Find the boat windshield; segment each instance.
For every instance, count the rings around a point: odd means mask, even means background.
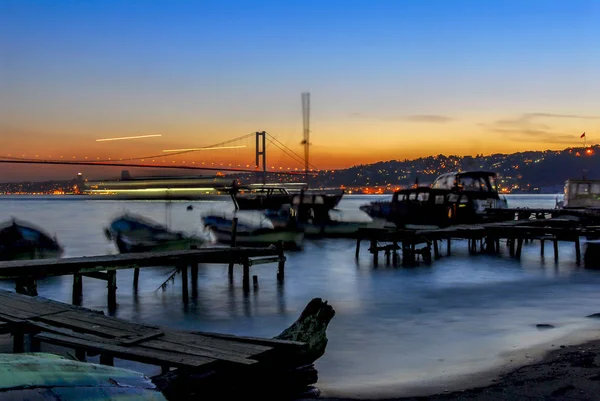
[[[488,186],[488,180],[492,177],[472,176],[464,176],[459,178],[458,186],[464,190],[473,191],[488,192],[492,189]],[[491,187],[495,190],[495,184]]]

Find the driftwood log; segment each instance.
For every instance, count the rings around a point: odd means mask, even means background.
[[[300,316],[291,326],[275,337],[275,339],[304,342],[308,344],[308,349],[304,357],[304,364],[312,363],[323,355],[328,341],[326,334],[326,330],[329,323],[335,314],[334,308],[320,298],[314,298],[308,304],[303,311]]]
[[[319,391],[310,385],[317,383],[318,375],[313,363],[324,354],[327,343],[326,331],[329,323],[335,314],[334,309],[320,298],[314,298],[307,305],[297,320],[274,339],[305,342],[308,346],[295,354],[284,353],[279,357],[259,361],[258,366],[213,370],[198,372],[176,369],[152,378],[153,383],[160,389],[168,400],[195,400],[201,397],[248,397],[256,395],[263,399],[284,399],[298,395],[317,396]]]

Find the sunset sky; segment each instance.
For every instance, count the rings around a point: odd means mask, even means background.
[[[447,0],[333,1],[329,0],[217,1],[138,0],[58,1],[0,0],[0,156],[82,160],[130,158],[162,154],[164,149],[204,147],[263,130],[302,156],[302,125],[301,92],[311,92],[311,164],[319,168],[340,168],[383,160],[411,158],[441,153],[467,155],[564,148],[582,144],[581,133],[585,131],[588,144],[600,142],[600,1]],[[205,151],[172,157],[152,163],[254,165],[254,138],[233,142],[246,148]],[[0,165],[4,181],[23,177],[44,178],[72,174],[72,168]],[[269,143],[268,166],[303,167]],[[149,135],[162,136],[120,141],[96,142],[98,138]]]

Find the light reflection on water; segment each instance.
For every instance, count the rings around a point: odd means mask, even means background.
[[[597,291],[600,275],[575,266],[574,245],[561,243],[559,264],[554,263],[551,247],[547,247],[545,259],[539,256],[539,243],[524,245],[521,261],[509,259],[504,245],[500,256],[468,255],[465,242],[455,241],[452,255],[417,268],[373,267],[365,245],[358,263],[354,258],[355,241],[339,239],[306,241],[303,251],[287,253],[285,284],[276,284],[276,264],[253,266],[252,273],[259,276],[259,288],[244,296],[241,283],[241,269],[236,269],[233,284],[229,283],[225,265],[204,265],[199,268],[198,286],[187,308],[182,303],[179,275],[162,290],[160,286],[174,270],[169,266],[141,270],[139,292],[132,291],[132,270],[118,271],[117,316],[141,322],[187,329],[270,337],[276,335],[296,319],[307,302],[314,297],[326,298],[337,312],[328,329],[329,342],[326,354],[317,362],[320,377],[319,386],[327,391],[404,382],[488,368],[499,362],[505,352],[555,339],[579,328],[597,323],[583,317],[599,311]],[[115,215],[126,210],[164,222],[169,210],[172,228],[190,233],[200,231],[200,212],[216,208],[231,209],[231,202],[192,202],[194,211],[186,211],[189,202],[172,202],[168,208],[161,202],[101,201],[34,198],[0,198],[0,220],[13,216],[31,222],[56,235],[67,251],[65,256],[89,256],[116,252],[116,247],[104,237],[103,229]],[[72,278],[56,276],[39,283],[39,295],[70,303]],[[86,278],[84,282],[84,306],[101,309],[106,308],[106,283]],[[554,207],[555,196],[507,196],[511,207]],[[340,206],[346,219],[361,215],[358,206],[377,197],[346,196]],[[535,328],[536,323],[552,323],[557,329],[541,331]],[[3,288],[12,288],[12,283],[0,283]]]

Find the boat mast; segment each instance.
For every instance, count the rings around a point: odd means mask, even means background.
[[[309,137],[310,97],[310,92],[304,92],[301,96],[302,101],[303,117],[303,126],[304,138],[302,142],[304,146],[305,168],[305,180],[307,187],[309,183],[308,167],[309,169],[309,144],[310,146]]]

